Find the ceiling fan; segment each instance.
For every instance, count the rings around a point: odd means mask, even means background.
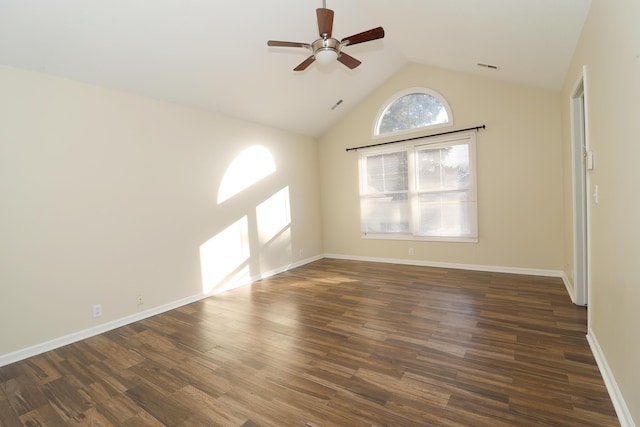
[[[329,63],[337,59],[337,60],[352,70],[361,64],[360,61],[342,51],[345,46],[352,45],[382,38],[385,36],[383,27],[379,27],[344,38],[340,41],[332,37],[334,11],[326,8],[326,1],[323,0],[323,7],[316,10],[320,38],[310,43],[291,42],[268,40],[267,46],[284,47],[300,47],[310,49],[313,54],[295,68],[294,71],[303,71],[312,63],[317,60],[321,63]]]

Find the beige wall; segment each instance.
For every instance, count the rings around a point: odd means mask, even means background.
[[[563,266],[562,179],[560,98],[558,93],[502,82],[496,80],[417,65],[409,65],[377,90],[320,140],[324,250],[330,254],[427,262],[560,271]],[[426,87],[440,93],[450,104],[454,117],[454,130],[484,124],[488,127],[477,134],[479,243],[468,243],[362,240],[359,233],[358,158],[357,152],[345,152],[346,148],[374,143],[371,133],[376,114],[385,101],[399,91],[416,86]],[[415,256],[408,256],[409,247],[415,248]]]
[[[589,300],[590,333],[599,344],[606,362],[636,425],[640,425],[640,372],[638,365],[640,358],[640,311],[638,307],[640,300],[640,226],[636,223],[640,217],[640,179],[638,173],[638,160],[640,156],[640,129],[637,124],[640,113],[640,4],[637,0],[593,0],[590,12],[568,73],[562,99],[564,122],[563,141],[564,153],[570,153],[571,141],[570,137],[569,98],[584,65],[586,66],[590,148],[594,151],[595,167],[590,174],[591,187],[589,192],[593,193],[596,184],[599,188],[599,204],[590,199],[591,217],[591,292]],[[565,158],[565,223],[571,224],[571,161],[567,154]],[[568,233],[565,240],[566,258],[570,263],[566,273],[571,275],[573,268],[572,234]]]
[[[206,266],[209,281],[206,288],[216,290],[225,277],[242,275],[257,277],[322,253],[317,156],[317,141],[265,127],[110,90],[10,68],[0,67],[0,310],[0,356],[146,310],[203,293],[202,264]],[[223,179],[235,158],[243,177],[258,170],[269,174],[220,204],[217,196]],[[102,303],[103,317],[92,318],[92,305]],[[253,145],[264,147],[250,155],[240,154]],[[136,306],[137,294],[144,295],[145,305]],[[201,245],[210,240],[208,247],[201,261]],[[275,171],[263,170],[272,163]],[[229,229],[231,224],[245,225]]]

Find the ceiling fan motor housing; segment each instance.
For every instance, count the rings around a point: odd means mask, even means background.
[[[341,46],[341,42],[336,39],[323,37],[316,40],[312,43],[311,47],[313,51],[315,58],[321,63],[329,63],[338,58]]]

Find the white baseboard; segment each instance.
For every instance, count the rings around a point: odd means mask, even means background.
[[[569,278],[568,278],[564,272],[562,274],[562,279],[566,289],[573,303],[576,304],[576,299],[573,285]]]
[[[256,275],[251,277],[252,282],[259,280],[265,279],[275,275],[304,265],[318,260],[325,257],[322,255],[319,255],[312,257],[292,263],[276,269]]]
[[[590,347],[604,381],[606,387],[613,404],[620,423],[622,427],[636,427],[628,407],[619,388],[598,341],[598,340],[592,329],[589,329],[587,337]]]
[[[200,293],[186,298],[153,308],[83,330],[13,352],[6,354],[0,356],[0,367],[55,349],[126,325],[197,301],[210,296],[209,294]],[[270,277],[274,275],[303,265],[317,260],[324,257],[320,255],[314,257],[308,258],[250,278],[252,282]]]
[[[326,258],[350,260],[370,262],[377,262],[397,264],[421,266],[440,268],[446,268],[490,272],[551,277],[562,278],[564,273],[558,270],[550,270],[512,267],[466,264],[425,261],[418,260],[396,259],[368,257],[361,257],[336,254],[325,254]]]

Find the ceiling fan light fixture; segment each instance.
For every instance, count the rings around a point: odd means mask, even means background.
[[[322,64],[328,64],[334,62],[338,57],[338,53],[337,51],[333,49],[328,48],[326,49],[322,49],[318,51],[315,53],[315,57],[318,62]]]
[[[320,38],[313,42],[311,47],[313,51],[314,56],[317,61],[322,64],[328,64],[333,62],[337,59],[339,55],[340,43],[338,40],[331,38]]]

